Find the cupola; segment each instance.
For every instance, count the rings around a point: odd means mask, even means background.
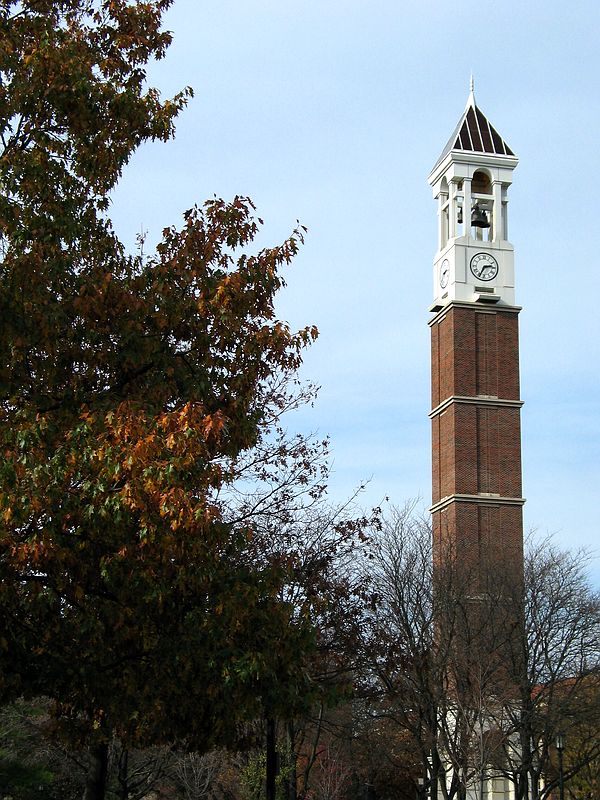
[[[472,302],[502,302],[514,304],[514,275],[512,247],[508,239],[508,190],[518,158],[476,104],[472,78],[470,91],[465,110],[430,174],[429,181],[438,204],[438,247],[434,262],[434,310],[453,300]],[[480,256],[486,253],[490,256],[487,261]],[[491,264],[489,268],[483,270],[483,263]]]

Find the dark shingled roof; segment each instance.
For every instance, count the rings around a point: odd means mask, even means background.
[[[450,138],[437,162],[436,166],[452,151],[458,151],[505,156],[514,156],[514,152],[509,147],[476,105],[473,92],[471,92],[467,106],[455,130]]]

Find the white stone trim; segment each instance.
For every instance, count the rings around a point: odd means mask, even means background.
[[[495,304],[493,311],[483,310],[480,303],[475,301],[471,302],[452,300],[443,306],[440,310],[435,312],[435,316],[427,322],[430,327],[438,322],[438,317],[443,313],[447,313],[449,309],[453,307],[462,308],[474,309],[481,313],[518,313],[522,310],[522,306],[514,306],[501,303]],[[435,304],[427,310],[431,311],[435,311]]]
[[[507,497],[489,493],[482,493],[477,495],[459,494],[454,494],[443,498],[428,509],[431,514],[442,510],[451,504],[457,502],[462,502],[479,504],[489,506],[501,506],[505,505],[510,506],[522,505],[526,502],[525,498]]]
[[[524,401],[520,400],[513,400],[501,398],[484,396],[475,397],[465,396],[453,396],[446,399],[431,411],[428,416],[433,419],[436,416],[444,411],[450,406],[456,403],[493,407],[506,407],[519,408],[524,405]]]
[[[458,163],[468,165],[497,168],[503,168],[511,171],[515,169],[518,164],[519,159],[515,156],[502,155],[491,153],[456,150],[449,151],[442,161],[436,164],[432,170],[428,178],[429,185],[433,186],[441,179],[448,169],[454,163]]]

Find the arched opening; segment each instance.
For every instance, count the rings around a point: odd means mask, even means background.
[[[493,207],[494,203],[493,196],[493,188],[489,175],[482,170],[477,170],[473,175],[471,182],[471,236],[477,240],[482,241],[491,241],[494,237],[493,225],[494,219]]]
[[[474,173],[472,180],[471,189],[473,194],[481,194],[492,195],[492,185],[489,176],[484,172],[479,170]]]

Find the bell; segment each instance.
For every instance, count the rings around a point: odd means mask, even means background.
[[[463,222],[463,217],[462,206],[459,206],[457,214],[457,222],[458,224],[462,224]]]
[[[473,208],[472,212],[471,225],[478,228],[489,228],[490,224],[487,217],[486,212],[476,204]]]

